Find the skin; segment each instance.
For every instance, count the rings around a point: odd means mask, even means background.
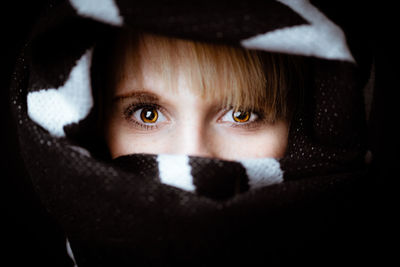
[[[179,70],[176,78],[177,82],[175,90],[168,90],[166,84],[144,59],[141,63],[142,73],[142,79],[137,79],[137,74],[132,74],[128,58],[123,67],[123,74],[113,90],[106,113],[105,138],[113,158],[134,153],[167,154],[182,154],[194,156],[209,157],[231,160],[266,157],[281,158],[284,154],[287,146],[288,124],[282,120],[272,123],[262,119],[262,114],[251,113],[248,122],[236,122],[232,115],[234,111],[222,107],[222,99],[208,100],[198,95],[190,86],[190,81]],[[144,121],[141,116],[144,107],[154,115],[154,111],[158,113],[158,118],[156,122],[149,123]]]

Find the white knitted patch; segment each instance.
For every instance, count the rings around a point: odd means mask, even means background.
[[[245,159],[238,161],[245,167],[247,175],[249,179],[249,184],[250,190],[253,189],[270,185],[283,182],[283,172],[280,167],[280,163],[276,159],[272,158],[257,158],[253,159]]]
[[[73,254],[68,238],[66,238],[66,248],[68,256],[70,257],[73,262],[74,266],[75,267],[77,267],[76,261]]]
[[[88,17],[96,20],[116,26],[123,26],[123,19],[120,14],[118,7],[113,0],[70,0],[71,5],[75,8],[78,14],[84,17]]]
[[[160,154],[157,158],[159,170],[159,176],[162,183],[170,185],[191,192],[195,191],[195,187],[193,183],[193,178],[191,174],[191,167],[189,163],[189,157],[185,155],[172,155]]]
[[[77,123],[88,115],[93,105],[93,100],[91,91],[90,76],[90,67],[91,63],[92,49],[89,49],[77,62],[71,71],[67,80],[63,86],[56,88],[45,89],[28,93],[27,100],[28,116],[35,122],[50,132],[51,136],[60,137],[65,136],[63,126],[73,123]]]
[[[307,0],[276,0],[288,6],[306,20],[310,24],[306,25],[301,25],[279,29],[252,37],[241,41],[242,46],[252,49],[257,49],[275,52],[281,52],[285,53],[319,57],[319,58],[332,59],[354,62],[355,61],[347,45],[345,36],[341,28],[336,25]]]

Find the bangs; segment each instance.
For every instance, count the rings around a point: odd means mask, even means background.
[[[119,62],[129,62],[129,66],[117,64],[115,76],[119,81],[125,75],[134,75],[139,84],[144,75],[141,63],[145,60],[150,66],[152,71],[158,74],[167,86],[166,90],[176,91],[179,74],[185,76],[189,82],[188,87],[200,96],[208,100],[218,100],[224,107],[259,112],[265,115],[265,118],[271,121],[278,119],[286,118],[287,114],[286,96],[287,86],[281,56],[263,52],[225,45],[191,41],[155,35],[129,32],[121,35],[116,48],[117,56],[129,57],[129,61],[119,57]],[[129,74],[124,73],[122,68],[129,69]],[[118,51],[127,51],[125,54]]]

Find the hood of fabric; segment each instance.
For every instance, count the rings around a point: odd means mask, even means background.
[[[237,264],[268,259],[285,244],[295,247],[329,228],[328,218],[336,213],[334,200],[363,177],[365,152],[365,115],[363,97],[363,89],[367,82],[362,62],[343,29],[309,1],[247,1],[240,3],[226,1],[162,2],[111,0],[94,1],[70,0],[54,6],[38,22],[19,60],[11,94],[14,113],[17,124],[21,151],[34,188],[48,211],[63,228],[78,266],[125,266],[133,263],[150,265],[183,263],[193,265],[210,266],[221,263]],[[296,111],[290,126],[287,152],[282,159],[264,158],[232,161],[181,155],[168,155],[132,154],[110,161],[102,154],[103,148],[93,131],[93,119],[96,106],[93,96],[91,80],[92,49],[96,43],[124,27],[168,36],[208,42],[220,43],[276,53],[292,54],[307,60],[309,76],[304,94],[304,104]]]

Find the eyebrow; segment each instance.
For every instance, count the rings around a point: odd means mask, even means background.
[[[143,90],[137,90],[123,94],[117,95],[112,98],[112,101],[115,102],[131,98],[142,99],[140,100],[151,101],[159,101],[159,97],[155,94],[149,91],[145,90],[141,89]]]

